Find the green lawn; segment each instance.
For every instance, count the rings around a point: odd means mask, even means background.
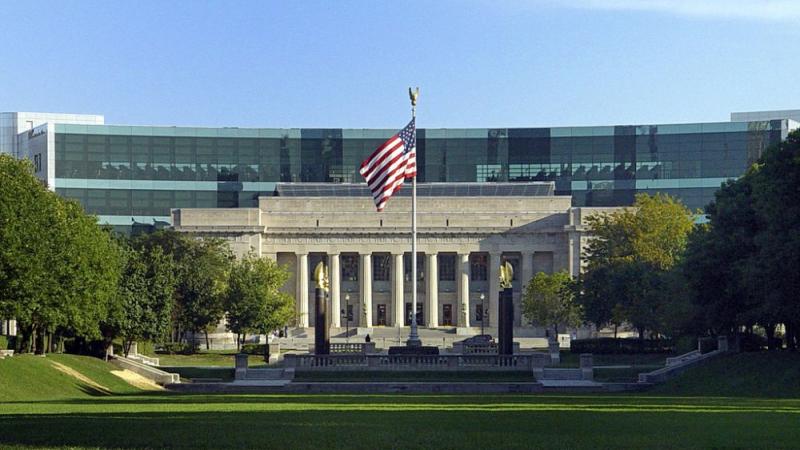
[[[211,351],[207,352],[203,352],[190,355],[168,354],[160,353],[153,355],[158,358],[160,366],[175,367],[202,367],[206,366],[235,367],[235,351]],[[248,355],[248,364],[250,367],[257,366],[262,366],[266,364],[262,355]]]
[[[95,448],[156,448],[167,447],[216,448],[347,448],[351,449],[414,448],[797,448],[800,443],[800,394],[798,386],[800,360],[797,354],[736,354],[695,370],[646,394],[598,395],[185,395],[140,392],[111,377],[103,361],[65,355],[43,358],[24,356],[0,360],[0,448],[62,447]],[[50,359],[72,367],[116,394],[106,395],[91,389],[52,368]],[[767,373],[775,374],[767,384],[753,381]]]

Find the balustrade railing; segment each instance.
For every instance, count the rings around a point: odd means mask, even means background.
[[[350,354],[306,355],[288,354],[283,358],[287,367],[292,367],[298,370],[391,370],[395,371],[406,370],[427,370],[434,371],[461,370],[465,369],[483,371],[501,370],[506,371],[522,371],[533,370],[533,359],[531,355],[399,355],[373,354]]]

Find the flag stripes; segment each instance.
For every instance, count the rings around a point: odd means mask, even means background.
[[[373,200],[379,212],[383,210],[386,204],[395,192],[399,191],[406,178],[412,178],[416,176],[416,139],[415,120],[413,119],[406,127],[382,144],[366,159],[362,163],[359,172],[365,179],[373,195]]]

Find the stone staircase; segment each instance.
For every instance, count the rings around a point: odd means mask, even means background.
[[[275,368],[248,368],[245,374],[244,380],[292,380],[294,377],[293,369]]]
[[[544,368],[543,373],[541,377],[542,380],[583,380],[583,375],[581,369],[559,368]]]

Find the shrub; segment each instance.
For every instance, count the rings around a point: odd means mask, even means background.
[[[712,351],[717,350],[717,337],[702,337],[698,339],[698,348],[701,354],[708,353]]]
[[[182,354],[186,355],[193,354],[195,350],[194,345],[187,343],[172,342],[164,344],[161,350],[165,353],[172,354]]]
[[[749,352],[762,350],[766,348],[768,344],[766,337],[760,335],[749,333],[751,334],[742,334],[738,336],[741,351]]]
[[[439,348],[434,346],[406,347],[408,346],[395,346],[389,348],[388,353],[390,355],[439,355]]]
[[[586,339],[572,340],[570,344],[570,352],[577,354],[584,353],[607,354],[627,354],[650,353],[668,353],[673,351],[673,344],[672,340],[664,339],[652,339],[642,340],[635,338],[596,338],[592,339]]]
[[[11,341],[12,336],[0,336],[0,350],[8,349],[12,349],[13,347]]]
[[[151,355],[155,354],[155,348],[154,344],[150,341],[137,341],[137,349],[139,354],[147,355]]]
[[[268,344],[243,344],[241,347],[240,353],[243,353],[253,355],[264,355],[267,349],[266,346]]]

